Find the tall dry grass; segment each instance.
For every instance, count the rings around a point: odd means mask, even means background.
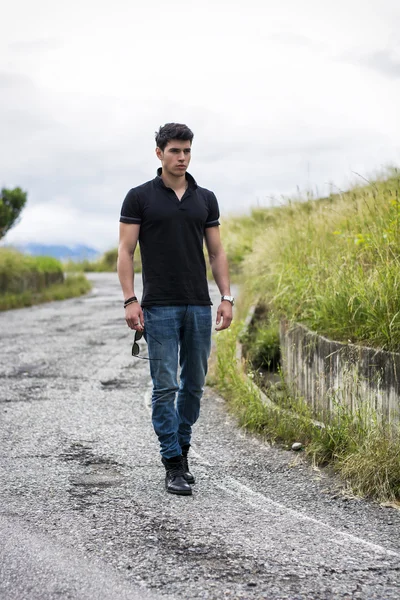
[[[243,283],[247,295],[260,299],[272,307],[281,316],[304,323],[314,330],[337,340],[363,343],[396,352],[400,347],[400,180],[395,172],[388,179],[375,181],[371,185],[354,188],[348,192],[317,201],[297,202],[273,211],[275,218],[256,239],[252,249],[243,262]]]

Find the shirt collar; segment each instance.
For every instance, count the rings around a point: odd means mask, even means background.
[[[193,177],[193,176],[186,172],[185,177],[188,183],[188,188],[197,188],[197,183]],[[162,172],[162,167],[157,168],[157,175],[155,179],[155,182],[159,185],[163,187],[166,187],[163,181],[161,176]]]

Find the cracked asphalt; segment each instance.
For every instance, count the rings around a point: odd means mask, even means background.
[[[300,455],[274,448],[239,429],[227,411],[225,401],[211,389],[206,389],[200,418],[194,433],[191,463],[197,481],[192,498],[169,495],[164,491],[164,472],[150,420],[150,380],[147,362],[131,357],[133,334],[125,325],[118,279],[115,274],[90,274],[95,287],[89,296],[0,314],[0,599],[5,600],[223,599],[326,600],[339,598],[397,600],[400,595],[400,511],[344,495],[341,483],[323,471],[314,470]],[[211,286],[215,306],[218,302],[218,290]]]

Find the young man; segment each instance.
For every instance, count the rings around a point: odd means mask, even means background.
[[[187,170],[190,162],[193,133],[185,124],[168,123],[156,133],[156,154],[161,163],[155,178],[129,191],[123,203],[120,220],[120,238],[118,258],[118,274],[124,296],[125,318],[128,326],[136,331],[135,340],[143,333],[147,343],[153,388],[152,399],[152,422],[160,443],[162,460],[166,470],[166,490],[173,494],[191,495],[194,478],[189,470],[188,459],[193,423],[198,419],[211,344],[212,321],[203,245],[205,239],[213,276],[221,293],[221,302],[217,310],[216,329],[220,331],[231,326],[234,299],[230,294],[228,265],[219,234],[219,207],[214,193],[198,186]],[[133,256],[139,240],[142,260],[143,294],[140,304],[137,300],[134,291]],[[180,383],[177,379],[178,361],[180,366]]]

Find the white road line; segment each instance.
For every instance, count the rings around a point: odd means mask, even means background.
[[[275,513],[276,515],[281,514],[286,514],[296,518],[296,519],[311,522],[316,525],[332,532],[343,539],[351,541],[359,545],[364,545],[377,553],[382,553],[396,557],[400,557],[399,553],[359,537],[340,530],[326,523],[315,518],[311,517],[277,502],[241,483],[237,480],[229,476],[225,476],[223,481],[227,481],[228,485],[213,482],[216,486],[230,494],[241,499],[251,506],[268,514]],[[332,541],[340,545],[341,539],[332,539]],[[267,505],[275,510],[270,510],[264,505]]]
[[[301,520],[311,522],[318,526],[334,533],[340,539],[332,539],[333,542],[340,545],[344,540],[348,540],[359,545],[363,545],[374,551],[374,552],[400,558],[400,553],[387,549],[381,545],[375,544],[367,540],[340,530],[324,522],[297,511],[275,501],[243,484],[231,476],[224,475],[224,480],[225,484],[214,481],[214,485],[231,495],[245,502],[249,505],[268,514],[275,513],[286,514]],[[144,393],[144,402],[147,412],[151,415],[151,394],[152,392],[151,387]],[[211,467],[213,466],[197,451],[191,446],[191,453],[200,461],[203,466]],[[267,504],[269,508],[265,508]]]

